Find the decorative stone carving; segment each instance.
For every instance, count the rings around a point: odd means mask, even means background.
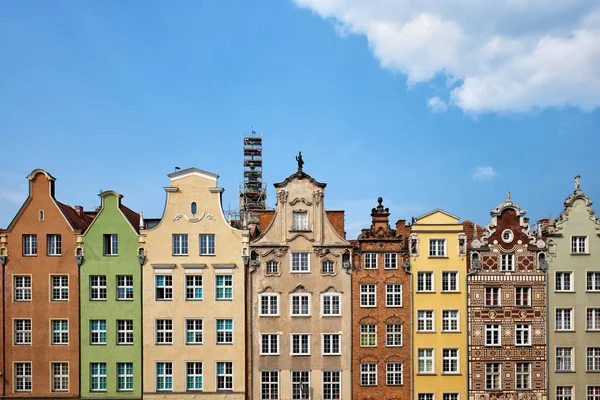
[[[313,200],[316,206],[320,204],[322,200],[324,195],[322,190],[318,189],[313,192]]]
[[[277,198],[278,202],[282,203],[280,204],[284,204],[288,201],[287,200],[289,194],[288,191],[284,190],[281,190],[276,193]]]
[[[292,201],[290,203],[291,206],[293,206],[298,203],[301,202],[302,202],[308,206],[312,206],[313,203],[307,200],[303,197],[301,198],[296,198]]]
[[[324,257],[328,255],[331,255],[335,257],[339,257],[340,254],[332,251],[328,248],[315,247],[314,249],[314,253],[319,257]]]
[[[192,223],[196,223],[202,221],[205,217],[208,221],[209,220],[215,221],[216,220],[214,216],[206,211],[202,211],[204,212],[198,217],[194,218],[190,218],[183,212],[180,213],[174,216],[173,221],[177,221],[181,219],[182,217],[186,219],[188,222]]]
[[[408,240],[409,242],[409,254],[413,257],[419,256],[418,255],[419,243],[419,239],[417,234],[415,233],[411,233]]]
[[[282,257],[287,253],[288,249],[287,247],[276,247],[278,248],[273,248],[269,249],[262,253],[259,253],[260,257],[265,257],[271,255],[271,254],[276,257]]]

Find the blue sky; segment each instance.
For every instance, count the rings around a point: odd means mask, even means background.
[[[600,199],[599,122],[600,40],[592,40],[600,29],[597,4],[576,0],[570,10],[539,6],[544,24],[534,18],[506,26],[512,11],[507,5],[490,33],[463,15],[454,15],[437,1],[426,0],[427,10],[388,9],[386,2],[374,1],[366,13],[355,0],[233,1],[126,2],[112,1],[67,2],[9,1],[0,2],[0,149],[0,228],[8,225],[28,193],[26,175],[37,167],[46,169],[57,178],[57,199],[91,209],[99,205],[99,191],[112,189],[124,194],[124,204],[153,218],[162,214],[168,177],[175,167],[196,167],[219,174],[226,208],[237,209],[238,187],[242,180],[242,136],[253,127],[264,134],[265,177],[270,207],[275,203],[273,185],[296,171],[295,155],[302,150],[306,172],[327,185],[325,203],[328,209],[345,209],[348,235],[351,239],[370,223],[370,211],[380,195],[392,213],[392,221],[417,216],[437,208],[481,224],[489,222],[489,211],[504,199],[507,189],[533,220],[559,214],[565,197],[573,190],[573,175],[582,174],[582,189],[593,199]],[[547,55],[555,44],[567,54],[546,59]],[[463,39],[484,35],[492,39],[475,45]],[[493,45],[503,49],[489,57]]]

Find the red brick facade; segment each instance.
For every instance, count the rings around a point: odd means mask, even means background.
[[[403,221],[398,222],[395,230],[389,227],[389,210],[381,205],[383,200],[379,197],[379,205],[372,210],[372,226],[368,229],[363,229],[354,245],[354,269],[352,279],[352,306],[353,318],[352,327],[353,399],[359,400],[374,399],[382,400],[393,399],[410,399],[412,395],[411,328],[411,275],[403,267],[403,257],[407,250],[405,245],[410,231]],[[397,370],[401,364],[401,382],[397,381],[399,374],[393,374],[395,381],[388,381],[387,367]],[[373,297],[369,298],[365,291],[375,288],[375,304],[370,304]],[[401,325],[401,344],[397,330]],[[371,372],[361,374],[361,367]],[[388,328],[393,334],[388,338]],[[361,296],[361,285],[364,291]],[[369,260],[365,264],[365,256]],[[401,294],[397,292],[400,286]]]

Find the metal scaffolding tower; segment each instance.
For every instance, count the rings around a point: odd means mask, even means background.
[[[263,178],[262,174],[263,168],[262,147],[263,141],[262,134],[254,131],[244,134],[244,145],[243,149],[244,155],[243,161],[244,165],[244,181],[243,185],[240,189],[240,216],[243,224],[246,228],[250,224],[257,224],[259,221],[259,213],[256,211],[266,209],[266,189],[263,183]]]

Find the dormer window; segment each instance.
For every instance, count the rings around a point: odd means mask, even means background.
[[[293,214],[293,218],[292,229],[294,230],[298,230],[302,231],[304,230],[308,230],[308,216],[306,211],[294,211]]]

